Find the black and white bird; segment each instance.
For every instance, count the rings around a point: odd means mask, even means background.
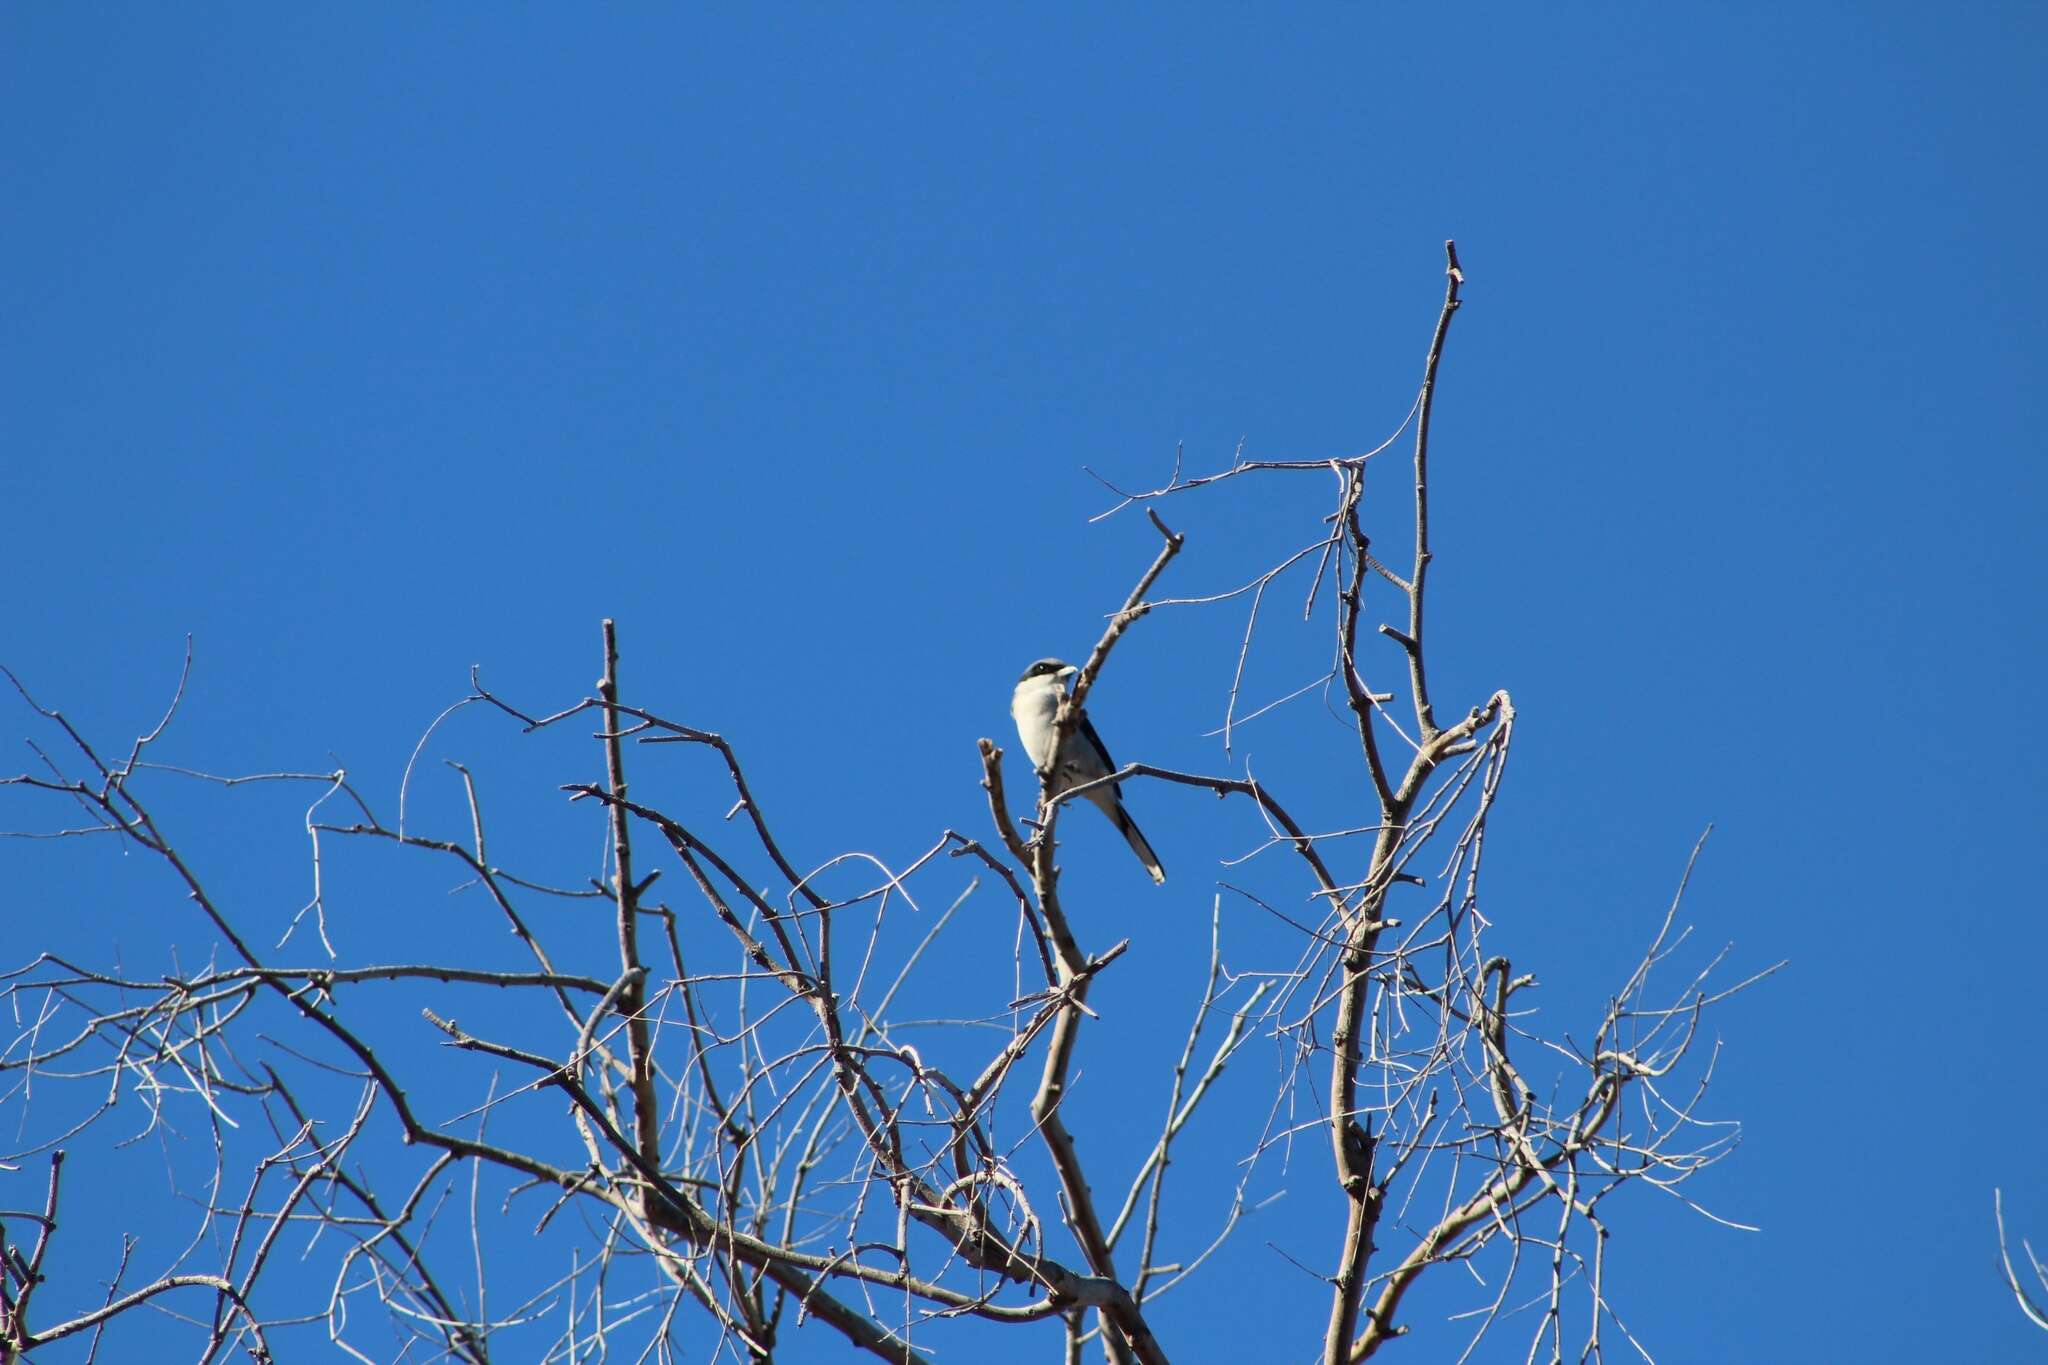
[[[1115,773],[1117,767],[1085,713],[1078,716],[1055,766],[1048,764],[1055,730],[1054,721],[1058,707],[1067,695],[1066,680],[1079,670],[1058,659],[1046,658],[1031,664],[1017,683],[1010,707],[1024,751],[1039,771],[1054,768],[1046,788],[1050,796]],[[1166,875],[1154,851],[1122,804],[1117,783],[1105,783],[1082,794],[1103,812],[1122,834],[1155,883],[1163,884]]]

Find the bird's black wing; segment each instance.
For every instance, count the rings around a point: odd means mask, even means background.
[[[1085,742],[1091,745],[1102,761],[1106,773],[1116,772],[1117,766],[1084,710],[1078,719],[1077,732]]]

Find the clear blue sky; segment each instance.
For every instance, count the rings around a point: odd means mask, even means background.
[[[1040,12],[206,6],[115,10],[17,4],[0,13],[0,659],[96,733],[123,739],[150,723],[194,634],[195,682],[163,757],[220,770],[346,765],[380,799],[470,666],[536,707],[574,700],[595,677],[598,618],[619,619],[631,693],[744,746],[758,786],[806,851],[915,851],[948,824],[979,830],[974,738],[1007,735],[1007,687],[1032,657],[1081,653],[1155,545],[1080,469],[1156,483],[1182,441],[1190,464],[1356,452],[1380,440],[1407,407],[1454,236],[1471,281],[1443,373],[1437,434],[1441,685],[1463,699],[1507,686],[1524,716],[1491,856],[1494,915],[1558,1028],[1585,1028],[1645,937],[1701,827],[1717,825],[1688,915],[1737,969],[1792,964],[1725,1012],[1713,1112],[1746,1122],[1744,1145],[1698,1188],[1744,1235],[1640,1196],[1620,1220],[1621,1306],[1659,1360],[2003,1361],[2040,1353],[1994,1270],[1991,1186],[2020,1228],[2046,1239],[2041,759],[2029,734],[2044,662],[2041,540],[2048,21],[2027,5],[1265,10],[1195,6]],[[43,946],[204,957],[207,930],[159,877],[0,840],[0,939],[17,959]],[[1238,617],[1185,613],[1140,627],[1093,707],[1122,757],[1209,768]],[[1216,876],[1251,833],[1151,788],[1133,796],[1176,879],[1097,931],[1136,943],[1104,1028],[1185,996]],[[223,837],[212,797],[188,819],[263,939],[305,895],[297,811],[270,804],[262,841]],[[1314,500],[1188,504],[1178,591],[1226,586],[1262,538],[1313,533]],[[1223,1273],[1289,1313],[1320,1313],[1320,1290],[1279,1256],[1294,1209],[1322,1196],[1306,1177],[1234,1243]],[[448,914],[438,888],[355,904],[358,943]],[[518,769],[510,734],[466,713],[430,754]],[[1165,1300],[1162,1334],[1232,1331],[1221,1294]],[[454,819],[438,766],[425,817]],[[81,1179],[79,1208],[120,1215]],[[1121,872],[1099,843],[1074,864]]]

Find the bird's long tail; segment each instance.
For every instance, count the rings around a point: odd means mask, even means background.
[[[1121,802],[1112,798],[1108,813],[1156,884],[1163,884],[1166,878],[1162,865],[1144,835],[1122,806]]]

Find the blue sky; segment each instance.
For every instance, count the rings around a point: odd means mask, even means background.
[[[1470,282],[1444,367],[1436,426],[1439,686],[1461,700],[1508,687],[1523,717],[1489,866],[1494,920],[1560,1028],[1592,1019],[1648,934],[1700,829],[1716,825],[1686,916],[1739,969],[1791,966],[1722,1012],[1714,1112],[1745,1122],[1745,1143],[1699,1187],[1746,1235],[1638,1197],[1616,1233],[1629,1324],[1662,1361],[2012,1359],[2041,1349],[1996,1278],[1990,1188],[2018,1227],[2048,1239],[2041,1071],[2041,764],[2026,736],[2045,654],[2040,565],[2047,25],[2032,6],[1815,5],[1462,13],[1190,7],[978,13],[210,6],[203,11],[12,6],[0,18],[0,509],[7,548],[0,659],[91,731],[124,740],[155,719],[192,633],[194,680],[163,757],[219,771],[346,766],[386,798],[427,721],[466,690],[469,666],[533,707],[567,704],[591,686],[600,616],[620,621],[629,694],[741,745],[757,786],[808,852],[914,853],[948,825],[981,831],[973,740],[1007,737],[1007,687],[1032,657],[1082,654],[1155,545],[1081,468],[1133,485],[1230,459],[1351,454],[1379,442],[1407,409],[1441,290],[1441,241],[1456,237]],[[161,879],[110,852],[0,840],[0,937],[15,947],[205,955],[209,933]],[[1240,615],[1167,613],[1133,633],[1091,705],[1121,757],[1210,769]],[[1103,1027],[1183,1010],[1217,877],[1255,832],[1145,788],[1132,801],[1176,878],[1102,912],[1135,952]],[[177,808],[252,921],[267,924],[303,899],[302,803],[183,794]],[[1315,533],[1321,487],[1170,504],[1190,543],[1167,586],[1194,594]],[[543,866],[590,862],[550,795],[581,751],[535,750],[467,711],[430,748],[538,796],[506,813]],[[1290,1313],[1321,1294],[1267,1244],[1328,1256],[1286,1222],[1322,1194],[1309,1175],[1234,1243],[1223,1273]],[[349,932],[459,949],[435,882],[387,884],[366,857]],[[1163,1307],[1163,1335],[1234,1330],[1221,1295]],[[1087,828],[1069,831],[1073,867],[1123,872]],[[1279,643],[1251,680],[1272,696],[1298,683]],[[458,818],[444,768],[420,794],[422,819]],[[1312,767],[1250,731],[1238,758]],[[1198,1149],[1226,1169],[1244,1134],[1220,1131]],[[1336,819],[1350,792],[1307,790]]]

